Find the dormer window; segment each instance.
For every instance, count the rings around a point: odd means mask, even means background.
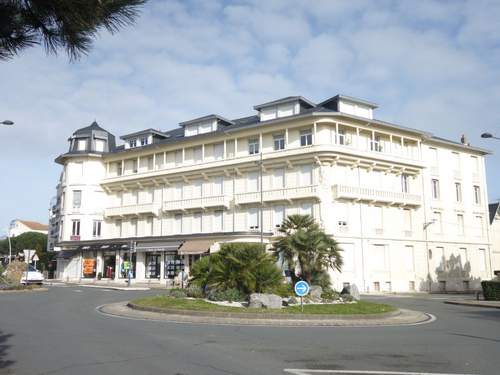
[[[224,126],[233,125],[234,123],[220,116],[216,115],[210,115],[188,121],[183,122],[178,125],[184,128],[184,136],[188,137],[217,131],[220,126]]]
[[[87,140],[85,139],[79,139],[77,143],[77,147],[78,151],[86,151],[87,147]]]
[[[148,144],[148,138],[147,136],[145,137],[141,137],[141,146],[144,146]]]
[[[129,146],[130,148],[134,148],[137,147],[137,140],[135,139],[129,141]]]
[[[260,121],[266,121],[284,117],[292,116],[301,113],[304,109],[313,108],[315,104],[300,96],[292,96],[259,105],[253,107],[259,112]]]

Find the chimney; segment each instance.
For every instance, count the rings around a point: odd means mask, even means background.
[[[461,143],[465,145],[467,142],[465,135],[466,134],[462,134],[461,137]]]

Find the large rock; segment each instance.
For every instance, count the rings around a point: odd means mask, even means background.
[[[249,308],[264,308],[277,309],[282,307],[282,298],[277,295],[271,294],[251,293],[249,303]]]
[[[341,297],[346,296],[351,296],[353,300],[359,301],[360,299],[360,294],[356,284],[352,284],[348,286],[343,288],[340,294]]]
[[[314,286],[314,285],[310,287],[309,296],[308,296],[311,301],[316,302],[321,302],[322,300],[321,295],[323,291],[321,286]]]

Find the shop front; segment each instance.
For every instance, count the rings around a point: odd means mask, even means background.
[[[186,272],[189,274],[192,266],[198,259],[209,254],[211,248],[214,244],[214,240],[186,240],[179,249],[178,254],[182,258],[183,264],[187,264]]]
[[[139,266],[137,278],[147,280],[148,282],[155,281],[160,282],[162,278],[167,278],[167,274],[172,274],[176,270],[168,271],[167,268],[167,262],[169,265],[169,269],[171,268],[176,256],[178,248],[182,245],[182,241],[145,242],[138,241],[135,247],[137,258],[139,263],[143,263],[143,267],[140,267],[143,271],[143,274],[139,273]]]

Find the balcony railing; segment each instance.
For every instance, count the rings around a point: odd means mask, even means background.
[[[400,204],[414,206],[421,206],[421,196],[416,194],[412,194],[400,192],[396,192],[359,187],[344,185],[333,185],[333,192],[334,198],[339,199],[362,201],[366,201],[375,203],[396,204]]]
[[[135,216],[151,214],[158,217],[159,209],[158,204],[150,203],[145,203],[147,204],[142,204],[123,206],[116,207],[106,208],[104,212],[104,216],[109,217],[118,216],[116,217],[129,216]]]
[[[163,211],[182,211],[186,210],[199,209],[223,207],[229,208],[230,202],[230,197],[228,196],[222,195],[220,196],[203,197],[197,198],[192,198],[179,200],[169,201],[165,201],[163,207]]]
[[[281,201],[289,201],[299,199],[305,199],[309,198],[320,199],[320,196],[318,186],[314,185],[307,185],[309,186],[277,189],[267,190],[263,191],[262,198],[264,202]],[[235,204],[239,205],[256,203],[260,202],[261,196],[261,192],[250,192],[246,193],[236,194],[235,199]]]

